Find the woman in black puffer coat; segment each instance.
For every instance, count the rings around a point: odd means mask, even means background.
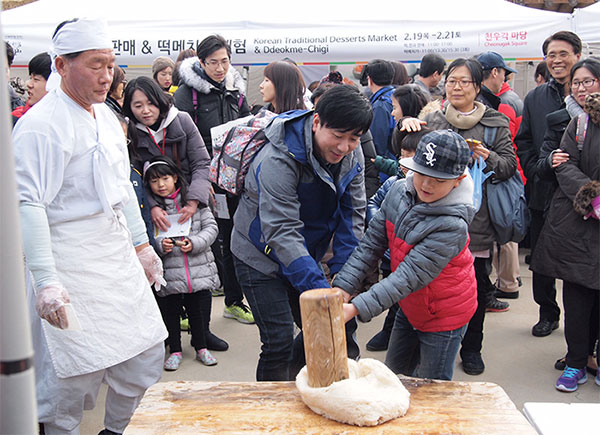
[[[598,244],[600,237],[600,205],[594,206],[600,199],[600,98],[599,92],[587,96],[584,108],[588,115],[575,118],[569,123],[560,145],[560,150],[568,155],[568,160],[554,168],[559,186],[554,193],[543,228],[538,241],[538,247],[534,252],[531,266],[534,271],[563,280],[563,302],[565,314],[565,335],[567,346],[566,367],[555,385],[558,390],[571,392],[577,390],[577,385],[587,380],[586,367],[588,361],[589,343],[598,337],[590,337],[590,326],[594,321],[597,326],[600,304],[600,251]],[[577,136],[585,138],[578,144]],[[600,377],[596,374],[596,382],[600,384]]]

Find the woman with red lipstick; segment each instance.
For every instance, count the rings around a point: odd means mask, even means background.
[[[495,180],[506,180],[514,175],[517,167],[516,158],[511,139],[508,118],[499,112],[484,105],[476,100],[481,88],[483,77],[483,68],[477,60],[458,58],[449,65],[445,78],[445,86],[447,99],[442,108],[426,115],[423,120],[431,130],[450,129],[460,134],[463,138],[478,141],[471,147],[473,159],[482,158],[486,165],[484,172],[494,171],[494,175],[485,181],[481,206],[469,227],[470,241],[469,247],[475,258],[474,263],[477,282],[478,307],[469,324],[460,351],[463,369],[468,375],[479,375],[484,371],[485,366],[481,356],[485,311],[507,311],[507,306],[502,307],[494,295],[494,287],[489,278],[491,270],[491,252],[495,239],[495,233],[490,220],[487,204],[486,185]],[[403,119],[403,129],[410,131],[420,129],[421,121],[415,118]]]
[[[154,60],[152,67],[152,73],[154,79],[165,92],[169,92],[171,87],[173,83],[172,78],[175,67],[175,62],[168,57],[164,56],[160,56]]]

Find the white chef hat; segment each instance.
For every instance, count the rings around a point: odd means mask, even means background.
[[[46,87],[49,91],[59,86],[60,82],[60,76],[57,72],[55,65],[55,60],[57,56],[90,50],[101,49],[112,49],[113,45],[111,40],[108,35],[108,26],[106,20],[102,18],[78,18],[67,22],[56,32],[52,39],[52,45],[50,51],[52,59],[52,72],[48,80]]]

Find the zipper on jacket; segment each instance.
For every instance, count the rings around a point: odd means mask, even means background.
[[[188,293],[192,293],[191,278],[189,270],[189,266],[187,253],[183,252],[182,252],[184,256],[184,264],[187,280],[188,289]],[[174,202],[176,207],[176,209],[179,213],[180,209],[180,208],[176,198],[174,198]]]

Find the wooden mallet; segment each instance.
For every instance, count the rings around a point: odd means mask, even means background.
[[[309,386],[314,388],[330,386],[333,382],[349,378],[344,318],[342,306],[343,300],[341,292],[328,288],[305,291],[300,296],[300,304],[306,363]]]

